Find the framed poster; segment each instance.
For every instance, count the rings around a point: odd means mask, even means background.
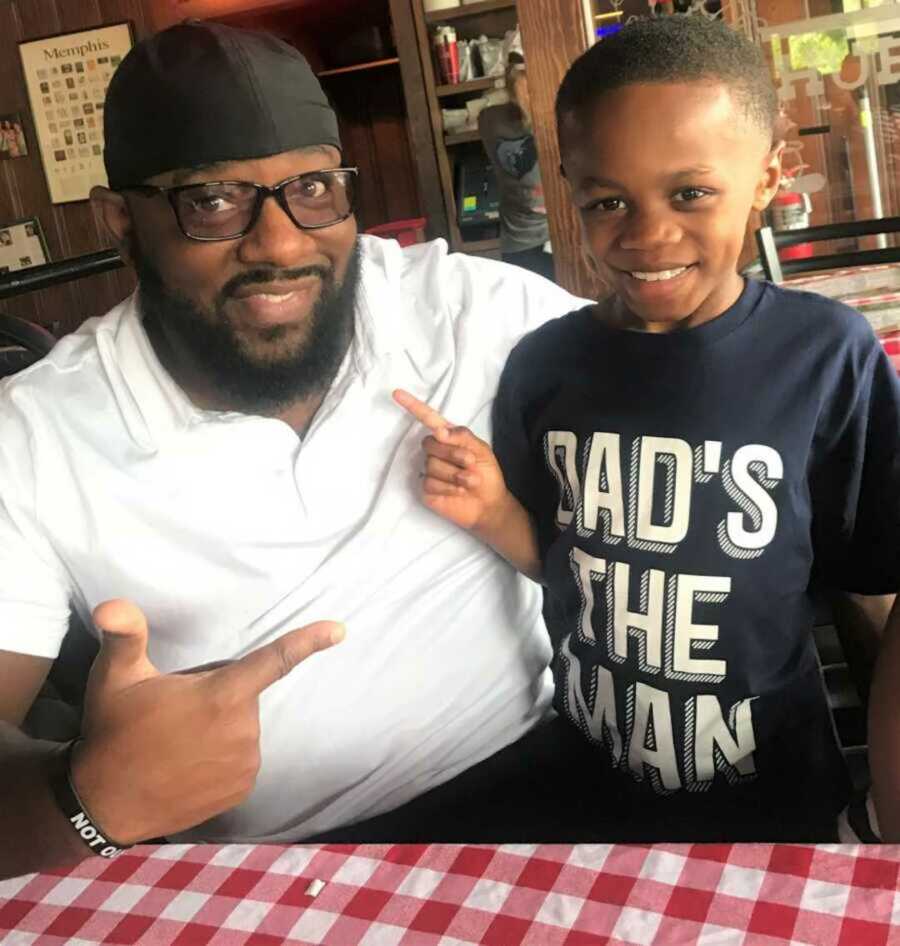
[[[0,114],[0,160],[27,156],[28,152],[21,116],[18,112],[8,114]]]
[[[38,218],[33,217],[6,224],[0,223],[0,276],[10,272],[44,264],[50,261],[46,243]]]
[[[134,43],[130,23],[121,23],[89,30],[70,33],[19,43],[19,50],[41,158],[52,204],[59,204],[87,199],[93,186],[107,184],[103,160],[103,113],[105,93],[113,72]]]

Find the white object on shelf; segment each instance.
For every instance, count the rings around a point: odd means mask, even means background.
[[[469,121],[469,113],[467,108],[460,109],[442,109],[442,122],[444,130],[447,134],[458,134],[470,129],[468,125]]]
[[[506,66],[504,55],[504,40],[491,38],[482,35],[472,42],[478,45],[483,72],[485,77],[504,77]]]
[[[507,64],[510,53],[515,53],[519,55],[524,59],[524,53],[522,45],[519,25],[517,24],[514,30],[507,31],[503,40],[503,61]]]
[[[423,0],[424,4],[424,9],[426,13],[458,7],[460,4],[460,0]]]
[[[476,78],[474,74],[474,67],[472,55],[472,51],[470,43],[464,40],[459,40],[458,45],[460,64],[460,82],[467,82]]]

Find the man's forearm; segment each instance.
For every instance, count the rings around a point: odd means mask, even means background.
[[[897,597],[885,629],[883,642],[876,664],[869,700],[869,753],[873,795],[881,836],[884,841],[900,842],[900,596]]]
[[[51,776],[62,771],[63,763],[60,744],[29,739],[14,726],[0,721],[0,770],[3,774],[0,786],[0,879],[76,864],[90,855],[88,848],[78,837],[55,802],[50,786]]]
[[[530,515],[521,504],[511,493],[507,493],[507,497],[501,508],[497,509],[489,522],[473,530],[474,534],[482,541],[489,545],[520,572],[535,581],[541,581],[542,570],[535,527]]]

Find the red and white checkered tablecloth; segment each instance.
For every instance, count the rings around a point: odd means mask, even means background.
[[[900,943],[900,846],[668,845],[648,846],[594,845],[500,846],[142,846],[109,861],[93,859],[70,871],[31,875],[0,883],[0,942],[6,946],[86,946],[90,944],[147,944],[151,946],[274,946],[278,944],[331,944],[335,946],[651,946],[774,946],[791,942],[822,946],[883,946]],[[315,898],[307,891],[314,878],[325,883]]]
[[[900,330],[895,330],[888,333],[884,333],[879,336],[881,343],[894,365],[900,374]]]

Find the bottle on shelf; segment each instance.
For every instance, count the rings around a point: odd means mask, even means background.
[[[433,39],[440,75],[444,84],[458,84],[460,80],[460,58],[456,30],[450,26],[438,26],[435,31]]]

